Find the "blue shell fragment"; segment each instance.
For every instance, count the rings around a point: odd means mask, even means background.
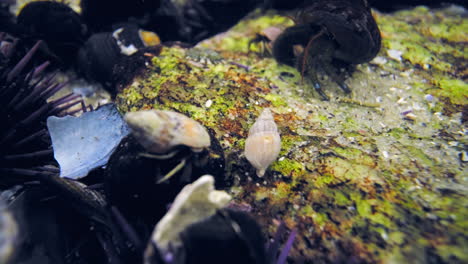
[[[129,134],[130,130],[120,114],[114,104],[107,104],[94,111],[84,113],[78,117],[71,116],[59,117],[52,116],[47,119],[47,125],[52,142],[54,152],[54,156],[60,166],[60,176],[75,179],[79,179],[86,176],[91,170],[106,165],[110,156],[124,137]]]

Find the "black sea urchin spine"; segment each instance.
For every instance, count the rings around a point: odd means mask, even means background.
[[[38,166],[53,163],[53,153],[45,122],[49,115],[63,115],[73,106],[82,102],[79,95],[69,94],[53,101],[46,101],[67,84],[53,82],[54,74],[44,74],[49,63],[45,62],[27,71],[25,67],[32,63],[33,56],[43,43],[39,40],[20,61],[15,64],[10,60],[14,43],[6,39],[8,34],[2,33],[0,37],[0,41],[7,46],[10,44],[9,50],[2,50],[0,57],[0,120],[1,124],[0,133],[0,188],[5,187],[28,180],[37,180],[29,177],[42,172]]]

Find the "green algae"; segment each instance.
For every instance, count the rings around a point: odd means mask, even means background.
[[[383,36],[383,48],[379,55],[388,62],[381,64],[365,64],[347,81],[353,92],[348,99],[330,80],[324,80],[327,94],[333,94],[331,102],[322,102],[310,92],[310,86],[294,68],[277,64],[274,60],[247,48],[249,42],[258,32],[270,26],[286,27],[292,23],[289,18],[270,13],[264,16],[252,15],[224,34],[203,42],[194,50],[185,50],[177,47],[165,48],[160,57],[154,58],[144,77],[123,88],[116,101],[123,112],[140,108],[172,109],[189,115],[214,131],[225,152],[228,174],[236,175],[238,182],[231,190],[237,201],[251,203],[254,213],[270,236],[276,231],[272,219],[283,219],[289,228],[297,227],[299,231],[290,260],[306,259],[322,263],[351,258],[363,263],[399,263],[410,262],[417,258],[422,260],[454,263],[466,261],[468,245],[466,231],[468,227],[467,170],[459,158],[467,141],[461,121],[461,107],[465,105],[467,93],[460,62],[466,59],[465,35],[461,34],[467,25],[460,16],[447,11],[417,8],[392,14],[375,13]],[[263,178],[257,178],[242,154],[249,128],[264,107],[270,107],[281,133],[282,143],[279,159],[272,164]],[[387,56],[389,48],[403,51],[401,62]],[[410,109],[415,116],[413,120],[405,119],[401,113]],[[249,68],[235,66],[232,62],[244,64]],[[432,100],[424,99],[427,94],[434,96]]]
[[[339,155],[342,156],[348,160],[371,167],[376,165],[375,162],[375,157],[370,156],[366,154],[358,149],[348,148],[343,148],[339,147],[341,148],[336,148],[332,149]]]
[[[270,94],[265,95],[265,97],[264,98],[269,101],[272,105],[272,106],[276,107],[287,106],[287,104],[284,100],[280,95],[270,93]]]
[[[452,79],[446,78],[444,79],[440,79],[435,81],[437,86],[441,87],[441,90],[435,90],[436,94],[450,98],[450,101],[454,104],[466,104],[468,97],[468,83],[465,82],[459,79]]]
[[[258,17],[260,10],[256,10],[252,15],[256,19],[247,18],[236,25],[232,30],[233,34],[228,37],[221,36],[213,40],[208,44],[202,43],[202,47],[214,48],[216,50],[224,52],[228,51],[231,52],[236,52],[249,53],[249,44],[252,39],[254,39],[256,34],[271,26],[275,26],[283,28],[293,25],[293,21],[289,18],[272,13]],[[250,51],[256,51],[259,47],[255,47]]]
[[[467,84],[462,80],[452,78],[467,76],[464,70],[466,66],[463,66],[468,58],[468,49],[465,44],[468,40],[466,33],[468,26],[468,22],[462,18],[463,14],[457,13],[448,14],[440,10],[431,10],[425,7],[419,7],[412,10],[402,11],[395,13],[395,15],[378,15],[377,17],[383,36],[383,46],[389,49],[401,51],[403,58],[413,65],[421,67],[426,72],[432,83],[436,84],[441,90],[436,92],[437,95],[449,98],[452,104],[467,105]],[[399,20],[390,22],[386,19],[394,19],[395,16]],[[395,66],[400,67],[396,63]]]
[[[271,170],[273,170],[281,173],[282,175],[287,176],[294,176],[300,174],[304,171],[304,167],[302,163],[289,159],[285,158],[275,162],[271,165]]]

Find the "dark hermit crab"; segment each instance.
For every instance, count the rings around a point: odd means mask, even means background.
[[[329,100],[328,96],[323,92],[317,74],[317,69],[322,68],[326,74],[334,80],[345,93],[350,93],[351,91],[344,81],[344,77],[337,73],[334,65],[349,65],[362,63],[372,60],[380,50],[381,40],[380,32],[371,12],[366,0],[322,0],[320,1],[306,1],[307,5],[298,14],[295,19],[296,25],[288,28],[275,40],[273,47],[273,55],[278,62],[297,67],[303,76],[307,75],[311,80],[316,91],[321,95],[324,100]],[[301,45],[304,50],[296,56],[294,46]]]
[[[211,137],[206,129],[199,123],[182,114],[171,111],[157,110],[144,110],[125,114],[125,119],[132,131],[130,135],[124,138],[111,157],[109,161],[106,178],[106,191],[110,203],[118,208],[132,223],[137,217],[147,223],[152,223],[166,212],[166,207],[184,186],[204,174],[209,173],[215,175],[224,175],[224,159],[222,151],[215,139]]]

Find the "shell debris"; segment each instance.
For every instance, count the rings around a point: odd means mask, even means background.
[[[274,121],[273,116],[269,108],[265,108],[261,114],[250,129],[248,137],[245,144],[245,156],[252,166],[256,168],[257,176],[262,177],[270,164],[277,159],[281,148],[281,141],[277,126]]]

